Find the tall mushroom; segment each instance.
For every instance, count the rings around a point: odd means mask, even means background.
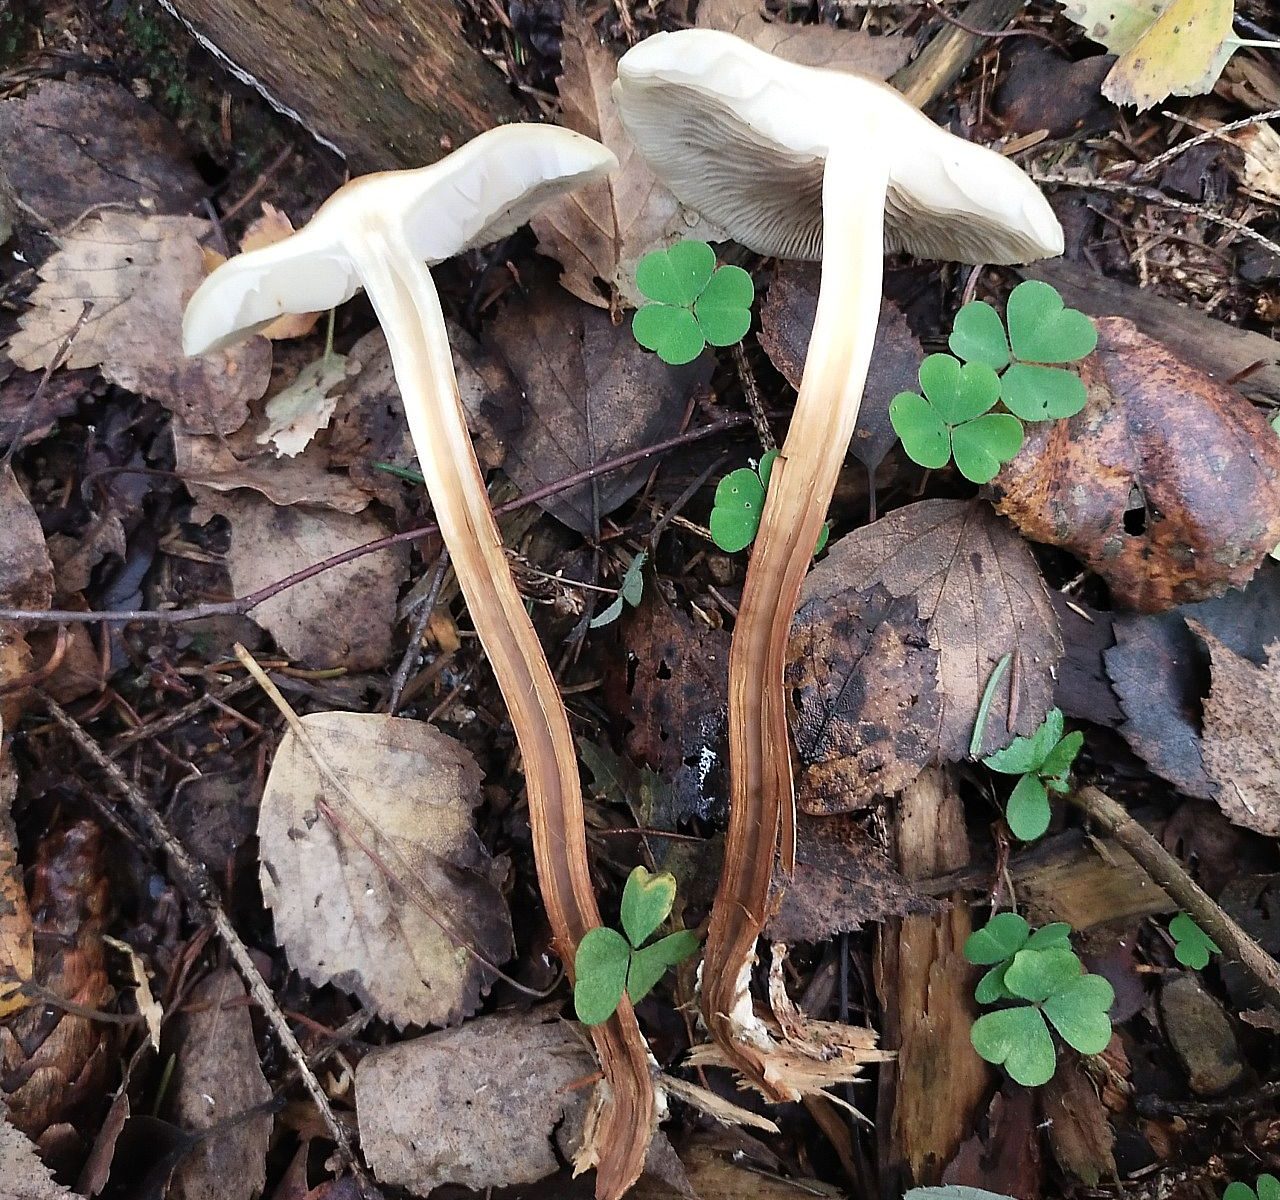
[[[184,350],[200,354],[251,332],[283,314],[333,308],[364,288],[384,330],[422,473],[472,620],[507,704],[523,758],[539,880],[558,951],[571,971],[578,942],[600,919],[589,876],[580,783],[573,740],[560,693],[510,571],[461,406],[444,317],[428,266],[512,233],[546,200],[607,174],[618,165],[610,150],[577,133],[549,126],[518,124],[487,131],[431,167],[359,177],[335,192],[303,229],[277,244],[233,258],[218,268],[193,295],[183,320]],[[646,1044],[625,997],[615,1018],[592,1031],[605,1075],[601,1109],[595,1117],[593,1146],[599,1150],[597,1195],[608,1200],[622,1195],[639,1176],[654,1123],[655,1105]]]
[[[786,441],[775,463],[734,632],[729,665],[730,819],[723,874],[712,915],[702,975],[703,1015],[724,1056],[769,1097],[794,1100],[794,1089],[767,1077],[771,1040],[753,1013],[748,987],[755,946],[766,919],[775,853],[788,874],[794,865],[794,799],[782,677],[788,636],[799,594],[857,418],[877,326],[885,249],[972,263],[1017,263],[1062,253],[1063,233],[1046,200],[1022,171],[1002,156],[941,130],[889,86],[853,74],[788,63],[729,34],[703,29],[654,35],[622,56],[615,91],[624,125],[654,170],[678,197],[748,248],[763,255],[822,261],[821,289],[805,369]]]

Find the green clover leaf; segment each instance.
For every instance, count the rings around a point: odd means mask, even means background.
[[[739,267],[728,266],[717,269],[714,250],[703,241],[686,240],[645,255],[636,266],[636,284],[641,293],[654,302],[637,309],[631,326],[637,342],[672,366],[692,362],[708,344],[725,347],[739,342],[749,329],[755,290],[750,275]]]
[[[1055,707],[1048,712],[1040,727],[1029,737],[1015,737],[1008,746],[985,757],[983,762],[987,767],[1000,773],[1019,774],[1038,771],[1045,762],[1053,748],[1063,736],[1064,716],[1060,709]]]
[[[1014,996],[1035,1002],[1043,1002],[1066,987],[1084,973],[1079,959],[1070,949],[1058,947],[1044,950],[1022,949],[1017,952],[1005,971],[1003,984]]]
[[[639,949],[666,919],[672,908],[676,893],[676,879],[670,872],[652,874],[642,865],[637,865],[629,875],[623,890],[620,915],[623,929],[634,948]]]
[[[767,487],[758,472],[749,468],[740,468],[727,474],[717,486],[709,525],[712,537],[718,547],[728,553],[736,553],[752,543],[758,529]]]
[[[1110,1042],[1112,1032],[1109,1011],[1114,1001],[1114,992],[1109,982],[1099,975],[1082,974],[1048,997],[1043,1004],[1044,1014],[1067,1043],[1082,1054],[1100,1054]]]
[[[962,307],[957,313],[948,344],[953,353],[966,362],[983,363],[997,371],[1007,366],[1010,360],[1009,345],[1001,318],[994,307],[984,301],[974,301]]]
[[[1212,953],[1220,953],[1221,949],[1209,936],[1192,917],[1185,913],[1179,913],[1170,921],[1168,929],[1175,942],[1174,953],[1178,962],[1194,970],[1202,970],[1207,966]]]
[[[1014,355],[1024,363],[1067,363],[1083,359],[1093,352],[1097,343],[1097,332],[1092,322],[1084,313],[1066,307],[1060,294],[1049,284],[1034,280],[1027,280],[1016,287],[1010,295],[1006,308],[1010,342]]]
[[[1019,914],[1012,912],[1003,912],[993,915],[986,925],[970,934],[963,947],[964,956],[971,964],[982,965],[1002,964],[1009,960],[1026,945],[1031,934],[1029,925]]]
[[[999,378],[991,367],[981,363],[962,363],[951,355],[931,354],[924,359],[918,371],[922,391],[943,421],[952,426],[971,420],[987,412],[999,398]]]
[[[894,397],[889,406],[889,412],[891,423],[910,459],[920,465],[930,469],[939,469],[946,466],[951,457],[951,431],[932,404],[917,393],[903,392]]]
[[[597,927],[588,931],[579,944],[575,957],[574,1005],[578,1018],[584,1025],[597,1025],[607,1020],[616,1010],[626,986],[631,949],[626,940],[617,931],[604,927]]]
[[[1000,379],[1000,398],[1010,411],[1027,422],[1070,417],[1082,410],[1087,401],[1087,391],[1081,378],[1073,372],[1054,367],[1013,363]]]
[[[1280,1180],[1269,1174],[1262,1174],[1256,1178],[1256,1188],[1250,1188],[1247,1184],[1237,1181],[1228,1185],[1223,1194],[1223,1200],[1280,1200]]]
[[[1054,708],[1047,715],[1039,729],[1029,737],[1017,737],[1005,748],[987,756],[983,761],[990,769],[1003,773],[1021,775],[1007,803],[1007,819],[1011,830],[1021,841],[1032,841],[1046,833],[1051,817],[1048,791],[1064,794],[1070,790],[1068,779],[1070,770],[1083,744],[1083,734],[1077,730],[1063,736],[1064,720],[1061,710]]]
[[[1042,927],[1033,932],[1026,943],[1026,948],[1031,950],[1042,951],[1053,949],[1070,949],[1070,942],[1071,926],[1064,922],[1055,922]]]
[[[699,937],[691,930],[682,930],[671,934],[646,948],[636,950],[632,953],[626,988],[629,997],[633,1003],[638,1003],[656,984],[669,968],[684,961],[697,951]]]
[[[1024,428],[1018,417],[1005,413],[989,413],[952,429],[952,448],[957,468],[966,479],[979,484],[989,483],[998,473],[1002,465],[1016,456],[1023,442]]]
[[[1033,1005],[999,1010],[981,1016],[972,1025],[970,1034],[973,1047],[983,1059],[995,1065],[1004,1065],[1016,1082],[1028,1087],[1040,1086],[1052,1078],[1056,1065],[1054,1045],[1043,1015]]]
[[[751,306],[754,301],[754,286],[750,275],[744,269],[734,266],[725,266],[716,271],[694,303],[694,314],[708,343],[718,347],[730,346],[742,340],[751,325]]]

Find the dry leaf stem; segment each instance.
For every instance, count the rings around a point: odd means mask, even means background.
[[[1221,948],[1224,954],[1235,960],[1251,974],[1272,1003],[1280,1003],[1280,965],[1188,875],[1177,859],[1120,804],[1096,787],[1084,787],[1071,794],[1069,799],[1122,846],[1147,872],[1155,883],[1189,914]]]
[[[760,526],[750,560],[730,652],[729,681],[730,814],[723,869],[710,924],[703,973],[703,1019],[728,1061],[772,1100],[788,1098],[764,1078],[770,1043],[752,1016],[749,982],[756,942],[766,922],[775,854],[780,850],[783,870],[791,873],[795,851],[794,795],[783,681],[788,637],[799,595],[856,422],[873,347],[881,301],[883,218],[887,170],[864,156],[831,151],[824,174],[824,268],[809,353],[786,440],[773,468]]]
[[[316,1106],[343,1160],[348,1164],[365,1196],[382,1196],[355,1154],[346,1130],[338,1118],[269,987],[253,961],[249,950],[233,927],[219,899],[217,889],[205,866],[191,855],[140,791],[129,781],[117,764],[110,760],[90,735],[53,699],[45,695],[44,703],[51,716],[69,735],[81,751],[104,773],[109,783],[129,807],[152,840],[166,855],[169,873],[190,904],[204,910],[230,954],[253,999],[262,1010]]]

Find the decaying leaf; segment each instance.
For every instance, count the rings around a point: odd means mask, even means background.
[[[56,1182],[52,1174],[40,1159],[33,1144],[20,1132],[0,1116],[0,1177],[4,1182],[8,1200],[76,1200],[76,1194]]]
[[[1039,726],[1052,703],[1054,666],[1063,652],[1057,623],[1036,563],[1022,539],[983,502],[930,500],[908,505],[834,543],[827,556],[807,577],[802,595],[805,602],[865,590],[880,582],[893,597],[913,596],[939,658],[939,709],[933,738],[940,758],[957,762],[967,756],[979,702],[994,666],[1005,653],[1017,654],[1020,669],[996,691],[981,748],[982,755],[1007,745],[1014,735],[1028,735]]]
[[[472,827],[472,810],[480,801],[480,771],[468,749],[427,723],[375,714],[329,712],[306,715],[302,720],[321,757],[354,797],[358,807],[327,777],[302,741],[289,731],[277,750],[259,812],[263,900],[273,909],[276,933],[295,969],[316,985],[330,983],[357,994],[364,1003],[398,1026],[451,1024],[474,1012],[492,978],[476,955],[496,966],[513,951],[510,918],[500,884],[506,873],[506,861],[491,858]]]
[[[1211,91],[1240,42],[1231,34],[1235,0],[1062,0],[1065,15],[1082,27],[1086,35],[1119,56],[1102,85],[1103,94],[1117,104],[1132,104],[1141,112],[1170,95],[1199,95]]]
[[[807,66],[847,71],[885,81],[907,63],[912,51],[912,39],[897,35],[877,35],[864,31],[817,25],[792,24],[771,18],[760,0],[698,0],[696,24],[700,27],[729,32],[783,59]]]
[[[643,254],[682,235],[703,236],[706,230],[693,214],[686,214],[670,191],[660,183],[624,130],[611,91],[617,73],[615,57],[601,43],[585,15],[573,9],[563,19],[561,51],[564,72],[557,82],[562,104],[562,124],[605,144],[619,158],[619,169],[601,181],[587,184],[545,204],[530,222],[543,251],[563,265],[562,284],[571,294],[597,307],[615,307],[615,293],[632,306],[645,302],[633,283],[636,263]]]
[[[11,811],[17,785],[16,773],[9,761],[4,738],[4,729],[0,726],[0,1020],[26,1006],[28,1001],[20,991],[21,985],[31,979],[33,968],[33,930],[17,848],[17,835]]]
[[[605,312],[585,307],[560,291],[536,299],[518,298],[507,304],[491,327],[492,340],[512,369],[525,398],[525,424],[511,442],[505,469],[522,491],[531,491],[676,433],[692,390],[711,376],[710,356],[681,367],[669,366],[637,345],[627,325],[615,326]],[[584,535],[598,532],[600,521],[638,491],[652,467],[642,463],[634,468],[614,472],[542,501],[541,506],[565,524]]]
[[[942,1174],[942,1183],[958,1188],[981,1188],[981,1200],[994,1196],[1014,1196],[1027,1200],[1036,1200],[1041,1194],[1042,1165],[1039,1115],[1034,1091],[1007,1082],[992,1098],[985,1114],[979,1114],[978,1130],[966,1140]],[[944,1200],[927,1194],[918,1200]]]
[[[231,435],[221,437],[190,434],[178,426],[173,431],[175,470],[186,483],[220,492],[248,489],[259,493],[277,505],[306,505],[357,514],[367,508],[371,497],[344,472],[329,469],[332,457],[328,448],[315,441],[297,456],[281,459],[258,442],[262,420],[254,420]]]
[[[5,462],[0,468],[0,600],[7,608],[48,609],[53,599],[53,568],[39,520],[9,464]],[[31,670],[34,661],[22,627],[0,622],[0,680],[11,682]],[[10,692],[0,699],[0,722],[10,728],[21,711],[24,693]]]
[[[928,626],[917,614],[914,596],[893,597],[879,584],[867,592],[841,591],[808,600],[800,607],[793,622],[785,681],[791,700],[791,726],[798,756],[805,769],[798,782],[797,802],[806,813],[829,814],[864,808],[908,785],[935,755],[940,703],[937,685],[940,652],[930,644]]]
[[[454,1183],[476,1190],[532,1182],[555,1172],[559,1164],[551,1139],[562,1126],[579,1128],[590,1090],[572,1086],[596,1069],[588,1045],[571,1027],[545,1011],[482,1017],[463,1026],[372,1051],[361,1060],[356,1072],[356,1098],[362,1149],[379,1181],[425,1196],[441,1184]]]
[[[738,1132],[715,1127],[712,1131],[697,1133],[691,1143],[681,1147],[680,1157],[694,1195],[700,1200],[803,1200],[816,1197],[820,1200],[835,1200],[843,1194],[837,1189],[813,1178],[799,1179],[779,1173],[782,1165],[764,1145]],[[635,1200],[687,1200],[687,1194],[665,1181],[646,1174],[631,1194]]]
[[[184,357],[181,344],[181,322],[185,304],[205,275],[199,239],[210,228],[204,220],[172,216],[153,217],[109,210],[86,220],[62,240],[62,247],[40,267],[41,280],[8,350],[14,362],[28,370],[42,370],[51,362],[82,319],[86,302],[93,306],[73,340],[63,365],[70,368],[100,367],[105,377],[123,388],[152,397],[179,417],[191,432],[227,434],[245,422],[249,402],[264,394],[270,377],[270,346],[262,337],[251,337],[229,348],[194,358]]]
[[[0,375],[7,375],[0,383],[0,450],[7,450],[15,444],[17,449],[41,441],[51,433],[59,420],[75,412],[80,399],[90,393],[95,373],[86,371],[62,372],[53,376],[42,385],[43,372],[28,372],[0,365]]]
[[[1203,626],[1191,620],[1190,627],[1208,648],[1212,664],[1212,689],[1204,705],[1202,746],[1206,771],[1216,785],[1216,800],[1224,813],[1233,823],[1273,838],[1280,835],[1280,640],[1266,647],[1266,663],[1260,666],[1233,651]]]
[[[107,877],[102,832],[92,821],[81,820],[46,833],[38,844],[30,878],[29,902],[33,928],[40,932],[34,941],[33,981],[54,996],[51,1003],[28,1006],[0,1026],[0,1098],[10,1122],[28,1136],[38,1140],[49,1128],[81,1115],[86,1098],[101,1095],[115,1066],[114,1047],[119,1027],[83,1015],[83,1010],[109,1010],[116,995],[107,974],[103,936],[111,918],[111,885]]]
[[[174,1119],[185,1129],[196,1132],[220,1125],[271,1099],[272,1093],[259,1061],[245,987],[231,967],[222,967],[193,987],[180,1024],[174,1085]],[[273,1123],[270,1113],[259,1114],[202,1139],[178,1165],[168,1194],[175,1200],[250,1200],[260,1194],[266,1182],[266,1159]]]
[[[179,130],[121,84],[102,76],[85,74],[74,80],[52,80],[0,104],[0,143],[6,147],[3,171],[17,196],[54,230],[63,229],[95,205],[114,204],[136,205],[150,214],[187,213],[208,188],[190,162]]]
[[[896,394],[918,388],[917,372],[925,352],[897,307],[887,299],[880,308],[874,353],[850,450],[872,473],[898,440],[889,420],[888,404]],[[779,265],[760,311],[760,344],[790,385],[799,390],[817,305],[820,270],[816,264],[784,262]]]
[[[666,785],[656,817],[660,827],[674,829],[694,816],[705,819],[716,815],[724,792],[726,753],[727,665],[730,639],[725,631],[703,627],[665,602],[656,589],[647,589],[641,604],[623,624],[629,667],[608,673],[607,694],[611,708],[621,716],[627,729],[625,746],[631,756],[657,773],[658,783]]]
[[[1085,409],[1071,419],[1030,426],[1022,451],[995,480],[997,505],[1031,540],[1066,547],[1106,580],[1117,603],[1142,611],[1155,611],[1219,594],[1230,586],[1242,587],[1280,538],[1280,444],[1261,413],[1232,390],[1208,377],[1119,317],[1098,320],[1099,350],[1080,367],[1090,395]]]
[[[327,427],[338,400],[338,388],[346,382],[346,358],[341,355],[328,353],[301,368],[291,383],[267,401],[264,411],[268,426],[257,435],[258,444],[273,446],[277,456],[295,457],[305,450],[317,433]]]
[[[1159,775],[1175,784],[1183,793],[1205,799],[1213,799],[1216,788],[1205,767],[1200,738],[1204,701],[1210,690],[1210,659],[1205,644],[1187,625],[1194,620],[1234,653],[1259,666],[1266,661],[1266,646],[1280,638],[1280,567],[1267,562],[1243,591],[1232,590],[1219,597],[1159,614],[1117,617],[1115,624],[1117,644],[1105,652],[1105,664],[1126,716],[1120,731],[1134,751]]]
[[[355,671],[382,666],[390,650],[398,589],[406,568],[403,547],[390,547],[323,572],[260,603],[248,615],[271,634],[285,653],[312,667],[344,667]],[[227,563],[236,595],[249,593],[337,554],[388,535],[391,529],[370,513],[317,512],[299,505],[280,507],[243,489],[223,494],[204,490],[193,520],[204,521],[212,512],[225,516],[232,527]]]
[[[796,869],[765,932],[770,939],[789,943],[825,941],[836,933],[859,930],[866,924],[915,913],[934,912],[936,903],[918,893],[894,866],[883,849],[848,816],[816,818],[802,816],[798,819]]]

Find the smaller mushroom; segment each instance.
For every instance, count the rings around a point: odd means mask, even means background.
[[[182,327],[185,353],[198,355],[245,336],[283,314],[335,308],[364,288],[384,330],[418,459],[437,520],[473,622],[508,706],[524,762],[537,869],[558,952],[572,972],[577,942],[600,921],[590,880],[576,752],[563,702],[509,567],[462,409],[442,308],[428,267],[516,231],[544,202],[615,170],[617,159],[607,148],[580,134],[550,126],[515,124],[488,131],[430,167],[356,178],[330,197],[305,227],[279,243],[232,258],[208,277],[189,302]],[[647,1046],[625,997],[613,1019],[592,1029],[606,1079],[596,1117],[597,1195],[606,1200],[621,1196],[639,1176],[656,1118]]]
[[[1018,263],[1062,253],[1063,231],[1043,195],[1016,165],[995,152],[943,131],[889,86],[851,73],[790,64],[726,32],[685,30],[651,36],[622,56],[614,91],[624,125],[655,172],[680,199],[757,254],[823,262],[819,299],[805,369],[786,440],[774,465],[733,636],[729,668],[730,819],[723,871],[709,929],[702,974],[703,1017],[725,1057],[771,1099],[797,1100],[797,1089],[769,1075],[772,1041],[753,1013],[748,987],[756,942],[767,918],[775,854],[788,874],[794,866],[794,799],[783,678],[789,629],[800,592],[856,422],[879,319],[884,250],[973,263]]]

